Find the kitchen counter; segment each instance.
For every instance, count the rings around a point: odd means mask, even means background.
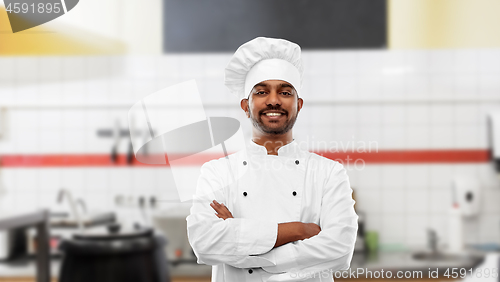
[[[484,260],[485,253],[475,252],[468,252],[467,255],[472,259],[461,261],[440,261],[418,260],[412,257],[413,252],[380,252],[377,257],[366,258],[362,255],[355,254],[351,263],[351,270],[355,271],[358,268],[368,269],[373,272],[382,270],[387,271],[392,271],[394,276],[396,271],[421,271],[424,278],[427,277],[429,268],[439,271],[439,276],[443,275],[447,268],[463,268],[468,269],[476,267]],[[23,259],[12,262],[0,262],[0,278],[5,277],[31,277],[35,276],[36,270],[36,265],[34,259]],[[211,270],[211,266],[188,264],[182,264],[175,267],[170,267],[170,272],[173,277],[182,276],[198,276],[196,277],[210,276]],[[55,278],[59,274],[60,259],[51,259],[51,272]]]
[[[11,261],[0,261],[0,282],[1,278],[10,277],[33,277],[36,273],[36,263],[34,257],[26,256],[26,257],[14,259]],[[169,271],[172,277],[207,277],[211,276],[211,266],[188,263],[182,263],[173,265],[169,264]],[[52,278],[58,278],[62,257],[58,256],[59,257],[52,257],[50,265]]]
[[[38,282],[46,282],[50,281],[51,273],[49,254],[50,250],[49,241],[49,233],[48,224],[49,212],[46,210],[41,210],[37,211],[31,211],[16,213],[3,213],[0,217],[0,230],[5,230],[24,227],[28,227],[32,226],[37,228],[37,249],[36,264],[34,264],[34,276],[36,275]]]
[[[353,257],[350,268],[353,270],[359,268],[367,269],[373,271],[379,271],[381,270],[394,272],[394,276],[396,271],[422,271],[423,277],[428,277],[429,271],[429,267],[431,271],[438,270],[439,277],[445,273],[447,269],[458,268],[458,269],[463,268],[468,269],[476,267],[484,261],[485,253],[472,250],[469,250],[461,256],[460,259],[448,260],[415,259],[413,256],[415,252],[379,252],[377,256],[371,257],[368,258],[361,254],[355,254]]]
[[[25,258],[21,259],[16,259],[11,262],[0,262],[0,278],[11,277],[9,278],[18,277],[32,277],[36,276],[36,264],[34,258]],[[50,272],[52,277],[58,277],[60,263],[60,259],[51,259],[50,268]]]
[[[11,262],[0,262],[0,278],[11,277],[34,277],[36,273],[36,264],[34,258],[25,258],[21,259],[17,259]],[[211,277],[211,266],[190,264],[179,264],[174,266],[170,265],[169,270],[172,277]],[[54,278],[58,277],[61,263],[61,258],[52,258],[50,264],[52,277]]]
[[[38,211],[32,211],[13,213],[2,211],[0,217],[0,229],[18,228],[19,227],[36,225],[42,223],[46,221],[48,217],[48,212],[44,210]]]

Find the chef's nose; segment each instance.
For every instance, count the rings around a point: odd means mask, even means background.
[[[281,102],[279,94],[277,90],[272,90],[267,97],[266,104],[269,105],[273,105],[273,106],[277,105],[281,105]]]

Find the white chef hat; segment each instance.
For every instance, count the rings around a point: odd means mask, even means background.
[[[234,54],[225,69],[225,85],[229,88],[230,92],[236,95],[241,99],[247,98],[255,85],[266,80],[282,80],[291,84],[299,94],[302,82],[303,68],[301,57],[301,47],[295,43],[281,39],[258,37],[240,46]]]

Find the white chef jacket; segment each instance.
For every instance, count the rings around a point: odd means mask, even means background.
[[[188,237],[199,263],[212,265],[212,282],[273,281],[333,281],[333,271],[349,268],[353,253],[357,230],[357,216],[354,210],[354,202],[346,170],[340,163],[301,149],[295,140],[279,148],[278,155],[268,155],[265,147],[249,141],[245,150],[229,156],[203,164],[197,186],[197,193],[187,220]],[[278,223],[294,221],[317,224],[322,228],[320,233],[308,239],[292,242],[273,249],[277,236]],[[214,199],[226,205],[234,217],[224,220],[217,217],[210,204]],[[236,182],[234,177],[244,170],[247,171]]]

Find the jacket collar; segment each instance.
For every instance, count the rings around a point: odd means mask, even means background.
[[[299,154],[299,147],[295,138],[293,141],[285,145],[280,147],[278,150],[278,156],[281,157],[297,157]],[[267,149],[263,146],[259,145],[252,140],[250,139],[247,146],[248,150],[249,153],[253,155],[268,155],[267,153]]]

